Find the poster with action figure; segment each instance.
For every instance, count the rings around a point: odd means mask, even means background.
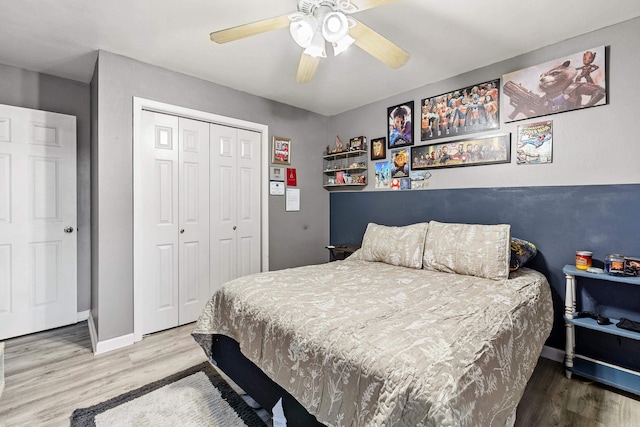
[[[552,120],[540,122],[523,125],[518,125],[518,131],[516,164],[537,164],[552,163],[553,122]]]
[[[499,103],[500,99],[499,92],[500,81],[496,79],[445,93],[434,97],[422,99],[421,104],[421,141],[426,141],[441,138],[461,135],[499,128],[500,124],[499,114],[500,108]]]
[[[607,104],[605,57],[605,46],[601,46],[585,50],[551,61],[507,74],[502,77],[503,85],[502,91],[505,122],[508,122]]]

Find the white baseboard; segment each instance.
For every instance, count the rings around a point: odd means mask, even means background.
[[[1,397],[5,386],[4,373],[4,342],[0,342],[0,397]]]
[[[547,358],[547,359],[561,363],[565,362],[564,361],[565,356],[565,352],[561,350],[552,347],[546,346],[544,346],[541,352],[541,357]]]
[[[78,312],[77,315],[77,322],[88,320],[88,319],[90,315],[90,310],[85,310],[87,311]]]
[[[93,317],[89,314],[88,322],[92,345],[94,355],[98,355],[134,344],[134,335],[133,333],[98,342],[98,337],[94,322]]]

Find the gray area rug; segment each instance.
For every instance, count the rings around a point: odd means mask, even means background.
[[[144,426],[160,427],[165,426],[261,427],[266,425],[252,408],[235,392],[209,363],[205,362],[201,364],[88,408],[76,409],[71,416],[71,427]]]

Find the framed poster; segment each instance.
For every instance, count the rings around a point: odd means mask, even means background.
[[[381,137],[379,138],[375,138],[371,140],[371,161],[386,159],[386,137]]]
[[[389,188],[391,179],[390,173],[389,162],[384,160],[383,162],[379,162],[375,163],[375,189],[382,189]]]
[[[451,91],[434,97],[422,99],[421,104],[421,141],[427,141],[440,138],[461,135],[499,128],[500,124],[500,100],[499,91],[500,83],[499,79],[489,81]]]
[[[537,164],[552,163],[553,127],[553,120],[523,125],[518,125],[517,140],[516,164]]]
[[[390,172],[392,178],[402,178],[409,177],[410,167],[409,160],[410,156],[409,151],[409,147],[405,148],[397,149],[391,151]]]
[[[506,134],[474,138],[464,139],[442,143],[413,147],[411,152],[412,160],[411,169],[416,170],[449,167],[470,166],[503,163],[509,163],[511,156],[510,133]]]
[[[413,135],[412,118],[414,101],[410,101],[402,104],[387,108],[388,140],[388,149],[404,146],[413,145]]]
[[[273,137],[272,152],[272,164],[282,164],[287,165],[291,164],[291,140],[289,139],[275,136]]]
[[[534,66],[506,74],[502,77],[503,85],[502,93],[503,99],[505,122],[508,122],[607,104],[605,56],[605,47],[601,46],[582,51]]]

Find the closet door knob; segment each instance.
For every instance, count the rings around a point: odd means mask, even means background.
[[[233,230],[236,230],[238,228],[235,226],[233,226]]]
[[[186,231],[184,229],[180,229],[180,233],[182,234]]]
[[[70,226],[68,226],[64,228],[64,232],[67,233],[72,233],[74,230],[74,228]]]

